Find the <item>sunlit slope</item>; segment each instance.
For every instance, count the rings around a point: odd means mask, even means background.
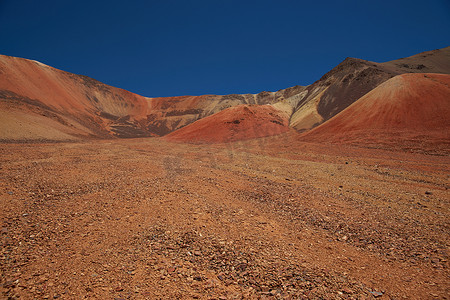
[[[288,115],[284,112],[277,109],[270,105],[240,105],[222,111],[197,121],[166,136],[167,140],[198,143],[219,143],[243,140],[275,135],[288,131]]]
[[[420,144],[428,142],[450,144],[450,75],[423,73],[417,74],[407,74],[399,75],[385,82],[364,96],[340,113],[323,124],[304,134],[302,139],[310,141],[341,142],[349,142],[361,144],[372,143],[413,143]]]

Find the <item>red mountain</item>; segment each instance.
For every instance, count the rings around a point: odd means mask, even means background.
[[[387,81],[371,91],[344,110],[326,122],[303,135],[302,139],[310,141],[331,142],[346,142],[368,144],[386,143],[416,145],[421,145],[425,143],[442,144],[450,145],[450,75],[438,74],[405,74],[397,76]]]

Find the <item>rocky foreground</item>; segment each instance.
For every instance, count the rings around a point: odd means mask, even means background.
[[[449,272],[449,200],[448,181],[450,156],[442,156],[341,146],[329,146],[295,142],[286,134],[274,138],[211,146],[174,144],[158,139],[144,139],[46,144],[0,144],[0,183],[1,299],[58,299],[87,298],[110,299],[184,299],[189,298],[212,299],[279,299],[283,298],[340,299],[447,299],[450,293]]]

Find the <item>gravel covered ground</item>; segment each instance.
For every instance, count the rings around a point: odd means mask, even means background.
[[[191,145],[171,143],[158,139],[141,139],[43,144],[0,144],[0,206],[1,276],[0,297],[6,299],[71,299],[88,298],[111,299],[248,299],[374,299],[448,299],[450,293],[449,266],[449,194],[450,156],[331,145],[306,144],[279,137],[224,145]]]

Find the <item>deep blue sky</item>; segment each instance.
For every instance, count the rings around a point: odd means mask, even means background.
[[[0,54],[34,59],[63,70],[92,77],[105,83],[149,97],[162,96],[241,93],[255,93],[265,90],[273,91],[295,85],[311,84],[348,56],[380,62],[391,60],[450,45],[450,0],[386,0],[368,1],[363,0],[319,1],[279,0],[275,1],[191,0],[131,1],[37,0],[0,0]]]

